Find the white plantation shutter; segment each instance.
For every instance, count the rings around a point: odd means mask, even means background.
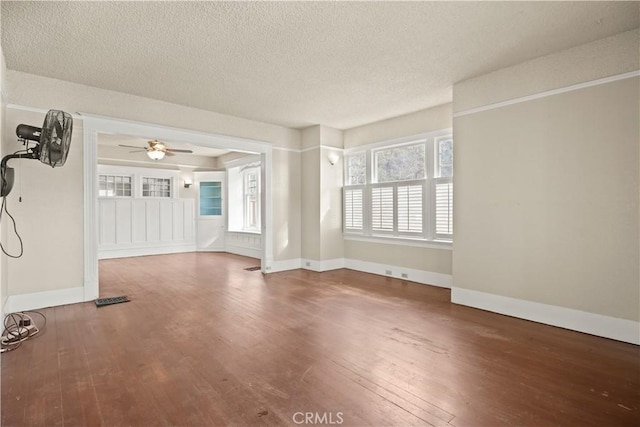
[[[449,129],[430,133],[348,150],[344,155],[345,163],[343,178],[343,228],[346,239],[352,233],[354,241],[370,237],[374,240],[392,239],[431,242],[436,242],[436,246],[446,247],[453,239],[453,179],[454,173],[453,138]]]
[[[398,220],[397,224],[399,232],[406,232],[421,233],[423,229],[423,185],[412,185],[408,186],[397,186],[397,212]]]
[[[393,187],[389,186],[387,187],[373,187],[371,190],[371,229],[374,231],[393,231],[394,227],[393,214],[394,209],[393,192]]]
[[[453,232],[453,183],[450,181],[445,181],[436,183],[435,198],[435,209],[436,235],[443,235],[451,237]]]
[[[344,212],[345,210],[345,229],[352,230],[363,230],[363,188],[358,188],[356,189],[345,189]]]

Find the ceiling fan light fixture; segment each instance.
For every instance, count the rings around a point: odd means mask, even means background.
[[[147,154],[150,159],[155,160],[160,160],[164,158],[165,154],[165,152],[163,151],[149,150],[151,151],[147,151]]]

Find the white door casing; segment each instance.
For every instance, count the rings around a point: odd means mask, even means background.
[[[197,195],[196,222],[196,247],[198,251],[225,251],[225,217],[227,209],[226,205],[227,199],[225,190],[226,186],[225,172],[194,172]],[[209,182],[221,182],[222,200],[221,215],[203,215],[200,204],[201,198],[201,183],[206,183]]]
[[[89,301],[99,297],[98,266],[98,208],[97,147],[98,133],[115,133],[144,138],[154,138],[169,141],[179,141],[207,147],[262,154],[263,158],[264,177],[262,199],[264,210],[262,221],[263,237],[262,241],[263,247],[261,266],[263,273],[270,273],[273,260],[273,213],[271,193],[272,179],[272,146],[266,142],[171,127],[149,123],[137,122],[85,113],[79,113],[83,121],[84,156],[83,160],[84,188],[84,300]]]

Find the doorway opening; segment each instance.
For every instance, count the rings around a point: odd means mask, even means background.
[[[270,143],[258,141],[86,114],[82,114],[84,137],[85,226],[84,293],[85,301],[99,297],[98,259],[198,251],[225,251],[260,259],[261,270],[266,273],[272,256],[272,231],[271,180],[272,156]],[[160,141],[166,149],[160,160],[153,160],[157,153],[150,153],[149,147],[156,148],[148,141]],[[243,212],[239,226],[237,211]],[[226,189],[233,189],[232,195]]]

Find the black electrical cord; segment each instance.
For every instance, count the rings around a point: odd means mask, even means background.
[[[0,223],[5,212],[8,215],[12,222],[14,232],[19,241],[20,249],[18,255],[11,254],[6,250],[0,239],[0,248],[2,252],[9,257],[16,259],[22,257],[24,251],[24,247],[22,239],[17,229],[17,225],[15,219],[12,215],[8,210],[7,205],[6,195],[2,197],[2,203],[0,207]],[[2,186],[4,186],[6,182],[5,177],[6,169],[2,168],[0,172],[2,180]],[[29,153],[30,151],[28,148],[24,150],[19,150],[13,153],[14,155],[24,153]]]
[[[47,322],[46,316],[38,311],[24,311],[17,313],[11,313],[6,315],[3,322],[4,329],[2,335],[3,337],[10,335],[14,342],[5,344],[3,343],[2,352],[6,352],[15,350],[20,347],[26,338],[32,338],[37,335],[31,331],[20,324],[20,321],[24,321],[26,317],[33,322],[36,322],[29,316],[25,313],[31,313],[39,315],[43,320],[43,325],[35,332],[43,330]]]
[[[19,241],[20,247],[19,253],[17,255],[11,254],[7,251],[0,240],[0,248],[4,254],[11,258],[16,259],[22,257],[24,251],[24,247],[22,239],[17,229],[17,225],[15,219],[8,210],[7,208],[6,195],[2,199],[2,203],[0,207],[0,222],[4,211],[8,215],[12,222],[14,232]]]

